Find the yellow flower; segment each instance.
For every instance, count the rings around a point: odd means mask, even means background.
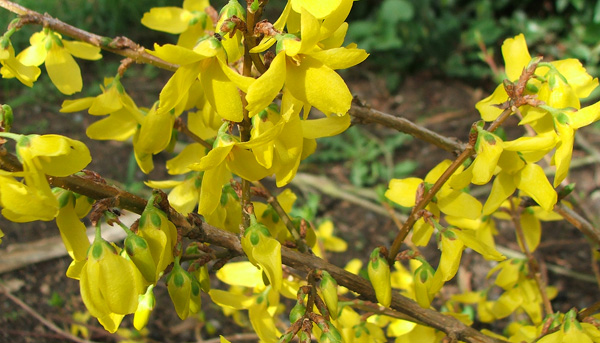
[[[251,217],[251,224],[246,230],[241,240],[242,246],[250,262],[260,267],[265,273],[271,285],[275,291],[281,290],[282,280],[281,253],[281,245],[276,239],[272,238],[266,226],[257,222],[256,218],[253,214]]]
[[[267,71],[256,80],[248,89],[246,97],[248,103],[246,107],[252,116],[266,108],[283,88],[284,94],[288,93],[295,98],[307,105],[315,107],[327,115],[335,114],[341,116],[347,113],[350,107],[352,96],[345,83],[342,79],[334,70],[348,68],[361,62],[369,56],[363,49],[357,49],[352,45],[348,47],[340,47],[324,50],[318,46],[321,35],[321,24],[318,19],[301,6],[301,40],[290,34],[281,35],[277,36],[277,54]]]
[[[100,321],[107,331],[114,333],[118,327],[124,315],[135,312],[138,305],[138,296],[145,291],[143,277],[132,262],[119,255],[113,246],[100,237],[100,228],[97,226],[95,239],[88,251],[88,259],[81,272],[80,287],[82,298],[89,312]]]
[[[447,215],[472,219],[476,219],[480,217],[482,206],[478,200],[469,194],[453,187],[452,183],[446,182],[441,188],[432,202],[425,208],[439,218],[440,211]],[[416,193],[421,184],[424,183],[425,187],[429,187],[435,183],[452,162],[448,160],[444,160],[431,170],[426,176],[424,180],[419,178],[392,179],[385,194],[386,198],[404,207],[413,207],[416,203]],[[413,236],[413,242],[418,245],[426,245],[433,231],[433,227],[421,218],[416,223]],[[455,171],[454,176],[460,175],[462,171],[462,166]]]
[[[144,13],[141,23],[145,26],[154,30],[176,34],[180,34],[177,45],[188,48],[193,48],[198,39],[205,35],[205,30],[210,30],[213,24],[209,16],[204,11],[209,5],[209,0],[184,0],[182,8],[176,7],[163,7],[153,8],[148,12]]]
[[[347,243],[342,239],[333,235],[334,225],[330,220],[326,220],[319,225],[315,233],[317,237],[317,243],[313,249],[316,256],[323,257],[324,251],[343,252],[347,250]]]
[[[86,226],[82,223],[76,209],[76,199],[75,194],[69,191],[61,190],[57,195],[59,202],[60,209],[56,218],[56,223],[59,229],[61,237],[67,251],[73,260],[67,271],[67,276],[79,280],[81,269],[87,258],[87,251],[90,245],[86,230]],[[83,199],[84,197],[79,197]]]
[[[368,271],[369,279],[375,291],[376,297],[378,302],[385,307],[388,307],[391,303],[392,296],[391,289],[390,268],[386,259],[381,256],[379,248],[375,248],[371,254],[368,265]]]
[[[31,88],[37,79],[42,71],[36,66],[26,66],[17,59],[15,57],[14,49],[9,40],[0,40],[0,63],[2,66],[0,73],[3,78],[11,78],[15,77],[22,83]]]
[[[16,152],[23,165],[23,171],[14,173],[4,172],[0,174],[0,203],[3,207],[2,214],[11,221],[22,222],[37,220],[51,220],[57,216],[59,207],[58,202],[51,190],[45,175],[64,177],[79,171],[89,164],[91,157],[87,148],[83,143],[60,135],[32,135],[24,136],[5,132],[0,135],[17,141]],[[14,176],[24,178],[24,183],[17,181]]]
[[[154,283],[159,279],[162,273],[173,260],[173,249],[177,242],[177,230],[173,223],[169,221],[164,212],[154,206],[154,195],[148,202],[146,207],[139,220],[139,226],[138,235],[146,241],[155,267],[155,271],[143,275],[147,277],[149,282]]]
[[[204,96],[214,110],[225,120],[237,122],[241,122],[243,118],[243,107],[238,89],[247,92],[249,86],[254,82],[253,78],[242,76],[230,68],[227,64],[227,57],[221,43],[215,37],[208,37],[197,43],[192,50],[178,46],[167,44],[160,46],[155,44],[155,51],[148,52],[166,61],[181,65],[164,87],[159,96],[159,112],[166,112],[170,111],[183,101],[197,78],[199,79],[204,91]]]
[[[49,29],[44,30],[33,34],[30,39],[31,46],[22,51],[17,57],[20,62],[28,66],[38,66],[44,63],[49,76],[54,85],[64,94],[69,95],[81,91],[82,87],[82,81],[80,68],[74,60],[73,56],[84,59],[91,60],[97,60],[101,58],[100,52],[100,48],[84,42],[63,40],[61,35]]]
[[[173,269],[166,279],[167,287],[169,295],[174,305],[178,315],[182,320],[187,318],[190,313],[197,313],[200,309],[200,284],[193,276],[182,268],[179,263],[179,257],[176,257]]]
[[[541,83],[536,80],[529,81],[537,90],[538,99],[548,103],[552,103],[561,108],[572,106],[579,109],[579,99],[587,97],[598,84],[598,80],[586,73],[580,62],[574,59],[569,59],[552,62],[547,66],[542,65],[537,68],[536,72],[547,77],[547,82]],[[520,34],[510,39],[505,40],[502,49],[505,65],[506,76],[509,81],[516,81],[520,76],[523,70],[531,60],[531,56],[528,51],[524,35]],[[493,106],[507,101],[508,96],[502,84],[496,88],[493,94],[477,103],[476,107],[485,121],[492,121],[500,115],[503,109]],[[522,124],[539,118],[546,113],[535,108],[529,109],[525,107],[522,112],[525,120]]]
[[[220,199],[222,186],[230,180],[230,175],[228,170],[245,179],[251,181],[257,181],[272,173],[272,171],[261,166],[257,161],[251,151],[245,149],[261,145],[271,141],[280,133],[284,123],[283,122],[267,131],[262,135],[247,142],[239,142],[232,136],[226,133],[227,127],[227,122],[222,126],[215,142],[212,150],[198,162],[189,166],[190,169],[204,172],[201,189],[198,213],[205,215],[210,215],[217,207]]]

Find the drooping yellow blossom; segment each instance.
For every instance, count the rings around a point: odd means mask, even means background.
[[[146,293],[139,295],[138,302],[138,307],[135,312],[134,317],[133,323],[136,330],[141,331],[146,325],[148,321],[150,315],[155,306],[155,299],[153,291],[154,285],[150,284],[147,289]]]
[[[197,313],[200,309],[201,303],[200,292],[201,288],[199,282],[189,273],[180,266],[179,260],[179,256],[175,259],[175,263],[173,269],[167,278],[167,286],[168,292],[178,315],[182,320],[187,318],[190,313]]]
[[[386,259],[381,256],[379,248],[375,248],[371,254],[368,265],[368,273],[371,284],[375,291],[376,297],[378,302],[385,307],[387,307],[391,304],[392,294],[391,288],[390,269],[389,265]]]
[[[124,315],[136,312],[138,304],[138,296],[145,291],[143,277],[133,263],[119,254],[112,245],[101,238],[99,226],[97,227],[95,239],[88,251],[87,261],[81,270],[80,289],[83,301],[90,313],[97,318],[107,331],[114,333],[117,329]],[[119,277],[114,277],[117,272]]]
[[[73,56],[84,59],[91,60],[97,60],[101,58],[100,52],[100,48],[84,42],[63,40],[61,35],[49,29],[45,28],[44,30],[33,34],[30,39],[31,46],[22,51],[16,58],[23,64],[29,66],[38,66],[44,63],[49,76],[51,80],[61,93],[68,95],[81,91],[82,85],[81,71]]]
[[[231,135],[226,133],[227,127],[227,122],[223,125],[217,137],[212,150],[198,162],[189,166],[190,169],[204,172],[200,196],[200,201],[198,213],[205,215],[210,215],[216,208],[221,197],[222,186],[230,180],[228,170],[237,175],[249,181],[258,181],[273,172],[265,168],[258,163],[251,151],[245,149],[261,145],[271,141],[280,133],[284,122],[274,127],[267,131],[262,135],[247,142],[238,142],[236,138]]]
[[[154,196],[149,201],[144,211],[140,217],[138,235],[146,241],[153,261],[154,270],[149,272],[144,273],[144,277],[148,278],[148,282],[155,283],[166,268],[173,260],[173,249],[177,241],[177,233],[176,228],[172,222],[170,222],[164,212],[154,206],[153,202]]]
[[[205,31],[211,29],[213,24],[210,18],[204,11],[209,5],[209,0],[184,0],[182,7],[156,7],[145,13],[140,22],[145,26],[154,30],[176,34],[180,34],[177,45],[188,48],[192,48],[196,44],[197,40],[205,35]]]
[[[257,222],[256,217],[251,214],[251,224],[246,230],[241,240],[242,246],[250,262],[258,266],[264,271],[268,278],[271,285],[275,291],[281,290],[282,280],[281,253],[281,245],[276,239],[272,238],[266,226]]]
[[[128,139],[134,135],[138,127],[143,122],[143,115],[133,100],[126,92],[118,77],[104,79],[104,87],[101,86],[102,94],[95,97],[87,97],[79,99],[63,101],[62,106],[60,111],[66,113],[76,112],[88,109],[88,112],[93,115],[108,115],[108,117],[95,122],[87,128],[86,133],[90,138],[98,140],[112,140],[123,141]]]
[[[15,77],[22,83],[29,87],[32,87],[34,83],[40,75],[41,71],[37,66],[29,66],[25,65],[15,58],[15,52],[13,47],[9,40],[0,40],[0,65],[2,65],[0,72],[3,78],[11,78]]]
[[[79,279],[81,270],[87,259],[87,251],[90,245],[89,240],[87,236],[86,227],[80,219],[76,209],[76,199],[75,194],[69,191],[65,191],[61,190],[57,195],[59,202],[59,211],[56,219],[56,223],[59,229],[61,237],[67,251],[73,260],[68,269],[66,275],[75,279]]]
[[[36,220],[51,220],[57,216],[59,207],[58,201],[50,189],[46,175],[64,177],[79,171],[89,164],[91,157],[88,149],[83,143],[60,135],[31,135],[25,136],[2,132],[2,136],[17,140],[16,152],[23,165],[23,171],[12,173],[4,172],[0,174],[0,202],[3,214],[7,219],[17,222],[24,222]],[[25,183],[17,181],[14,177],[22,177]]]

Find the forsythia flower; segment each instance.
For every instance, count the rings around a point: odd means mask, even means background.
[[[325,50],[317,46],[321,38],[321,24],[318,19],[302,7],[301,18],[301,41],[295,35],[287,34],[278,36],[277,53],[268,70],[262,75],[249,87],[246,97],[248,103],[246,107],[252,116],[266,108],[273,100],[285,85],[284,92],[308,105],[315,107],[327,115],[334,114],[341,116],[347,113],[350,107],[352,96],[345,83],[342,79],[334,70],[348,68],[361,62],[369,56],[363,49],[357,49],[352,45],[348,47],[337,47]]]
[[[31,88],[37,79],[42,71],[36,66],[29,66],[25,65],[15,58],[14,48],[8,39],[0,40],[0,63],[2,66],[0,73],[3,78],[11,78],[15,77],[22,83]]]
[[[95,240],[89,249],[87,261],[81,270],[80,287],[82,298],[89,312],[98,319],[107,331],[114,333],[117,329],[124,315],[134,313],[138,306],[138,296],[145,291],[143,277],[133,263],[119,254],[112,245],[101,238],[99,226],[97,227]]]
[[[211,29],[213,24],[210,18],[204,11],[209,5],[209,0],[184,0],[182,8],[176,7],[163,7],[153,8],[148,12],[144,13],[141,23],[145,26],[154,30],[176,34],[180,34],[177,45],[188,48],[193,48],[199,38],[205,35],[205,30]]]
[[[426,208],[436,216],[439,216],[440,211],[447,215],[462,217],[470,219],[476,219],[480,217],[482,205],[479,201],[472,196],[458,189],[454,189],[449,183],[445,183],[436,196],[436,201],[431,201]],[[426,176],[424,180],[419,178],[393,179],[390,182],[389,187],[385,194],[385,197],[405,207],[413,207],[416,203],[416,196],[417,190],[423,182],[426,186],[434,184],[451,163],[449,160],[444,160],[430,171]],[[426,245],[433,231],[433,227],[425,222],[422,218],[416,222],[413,240],[417,245]],[[453,175],[457,175],[462,171],[462,167],[455,171]]]
[[[199,282],[189,273],[182,268],[179,263],[179,257],[177,257],[172,271],[168,276],[166,281],[167,283],[168,292],[174,305],[178,315],[182,320],[187,318],[190,313],[197,313],[200,309],[201,303],[200,292],[201,288]]]
[[[167,44],[160,46],[155,43],[155,51],[148,52],[166,61],[177,64],[180,66],[164,87],[159,96],[159,112],[166,112],[170,111],[183,101],[198,77],[204,91],[204,96],[213,109],[223,118],[230,121],[241,122],[243,118],[243,108],[238,89],[247,92],[249,85],[255,82],[253,78],[243,76],[232,70],[227,64],[227,57],[221,43],[215,37],[208,37],[197,43],[192,50],[178,46]]]
[[[95,122],[87,128],[86,133],[90,138],[98,140],[114,140],[123,141],[128,139],[135,134],[138,126],[143,120],[143,115],[134,102],[124,89],[120,81],[120,77],[104,78],[104,87],[101,86],[102,94],[95,97],[88,97],[79,99],[63,101],[60,112],[67,113],[81,111],[87,109],[90,114],[95,115],[104,115],[108,114],[108,117]]]
[[[54,85],[64,94],[70,95],[82,90],[82,81],[80,68],[73,58],[73,56],[84,59],[91,60],[97,60],[101,58],[100,52],[100,48],[84,42],[63,40],[61,35],[45,28],[44,30],[33,34],[30,39],[31,46],[22,51],[16,58],[25,65],[32,66],[38,66],[44,63],[49,76]]]
[[[281,290],[282,280],[281,253],[281,244],[276,239],[272,238],[266,226],[257,222],[256,217],[251,214],[251,224],[246,230],[244,235],[241,240],[243,249],[247,256],[249,261],[263,269],[268,278],[271,285],[275,291]]]
[[[0,203],[2,207],[2,213],[7,219],[17,222],[24,222],[36,220],[51,220],[57,216],[59,208],[58,202],[51,190],[45,175],[64,177],[79,171],[89,164],[91,157],[88,149],[83,143],[60,135],[33,135],[23,136],[10,133],[2,133],[1,136],[15,139],[17,143],[16,149],[19,159],[23,165],[23,172],[10,173],[6,172],[0,173]],[[14,176],[23,177],[24,183],[17,181]]]

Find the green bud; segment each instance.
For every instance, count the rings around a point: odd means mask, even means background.
[[[306,309],[305,305],[299,302],[297,302],[295,306],[291,309],[289,316],[290,322],[294,323],[301,318],[306,313]]]
[[[143,329],[147,324],[150,314],[155,306],[155,298],[153,293],[154,283],[148,286],[145,294],[138,296],[138,306],[135,312],[134,317],[133,323],[135,328],[139,331]]]
[[[332,323],[328,321],[324,321],[324,323],[317,323],[318,327],[323,331],[319,340],[319,343],[342,343],[342,337],[340,333],[337,329]]]
[[[0,112],[0,119],[2,122],[5,131],[8,132],[10,131],[14,118],[12,109],[9,105],[5,104],[4,103],[1,107]]]
[[[379,248],[375,248],[370,257],[368,267],[368,275],[376,295],[377,301],[384,306],[387,307],[391,304],[391,289],[390,268],[387,261],[381,257]]]
[[[156,280],[156,264],[153,258],[148,244],[146,240],[130,231],[129,231],[124,243],[125,249],[130,258],[146,280],[153,284]]]
[[[326,271],[322,270],[322,278],[320,284],[321,291],[323,296],[323,299],[330,313],[330,315],[333,320],[337,319],[338,311],[338,304],[337,283],[335,279]]]

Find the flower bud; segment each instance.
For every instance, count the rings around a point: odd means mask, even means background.
[[[260,266],[266,274],[270,283],[275,291],[281,290],[282,280],[281,253],[281,244],[271,236],[266,226],[257,222],[256,216],[251,215],[251,224],[246,230],[244,235],[241,240],[242,247],[248,258],[254,265]]]
[[[375,248],[371,254],[368,266],[368,273],[371,283],[375,290],[377,301],[384,306],[387,307],[391,304],[391,288],[390,269],[387,260],[381,257],[379,248]]]
[[[147,324],[149,316],[153,309],[155,305],[155,298],[153,292],[154,285],[152,284],[148,286],[145,294],[139,295],[138,300],[138,306],[135,312],[134,317],[133,323],[135,328],[139,331],[143,329]]]
[[[327,306],[330,315],[333,320],[337,319],[338,311],[338,304],[337,283],[335,279],[326,271],[322,270],[322,276],[320,286],[324,301]]]
[[[192,279],[189,274],[179,265],[179,258],[176,258],[173,269],[167,278],[167,287],[169,295],[175,307],[178,316],[183,320],[189,316],[190,308],[190,303],[192,291]]]
[[[124,243],[125,250],[133,262],[147,281],[153,283],[156,279],[156,264],[153,258],[147,242],[145,239],[129,231]]]
[[[433,281],[434,272],[432,267],[427,263],[425,262],[415,270],[413,279],[413,283],[416,300],[419,305],[424,308],[429,308],[434,296],[430,291],[432,281]]]
[[[303,317],[306,312],[306,308],[304,304],[298,301],[295,306],[291,309],[289,316],[290,322],[294,323],[301,318]]]
[[[329,321],[324,320],[323,322],[317,322],[317,324],[322,331],[322,333],[319,339],[319,343],[342,343],[342,336],[334,325]]]

